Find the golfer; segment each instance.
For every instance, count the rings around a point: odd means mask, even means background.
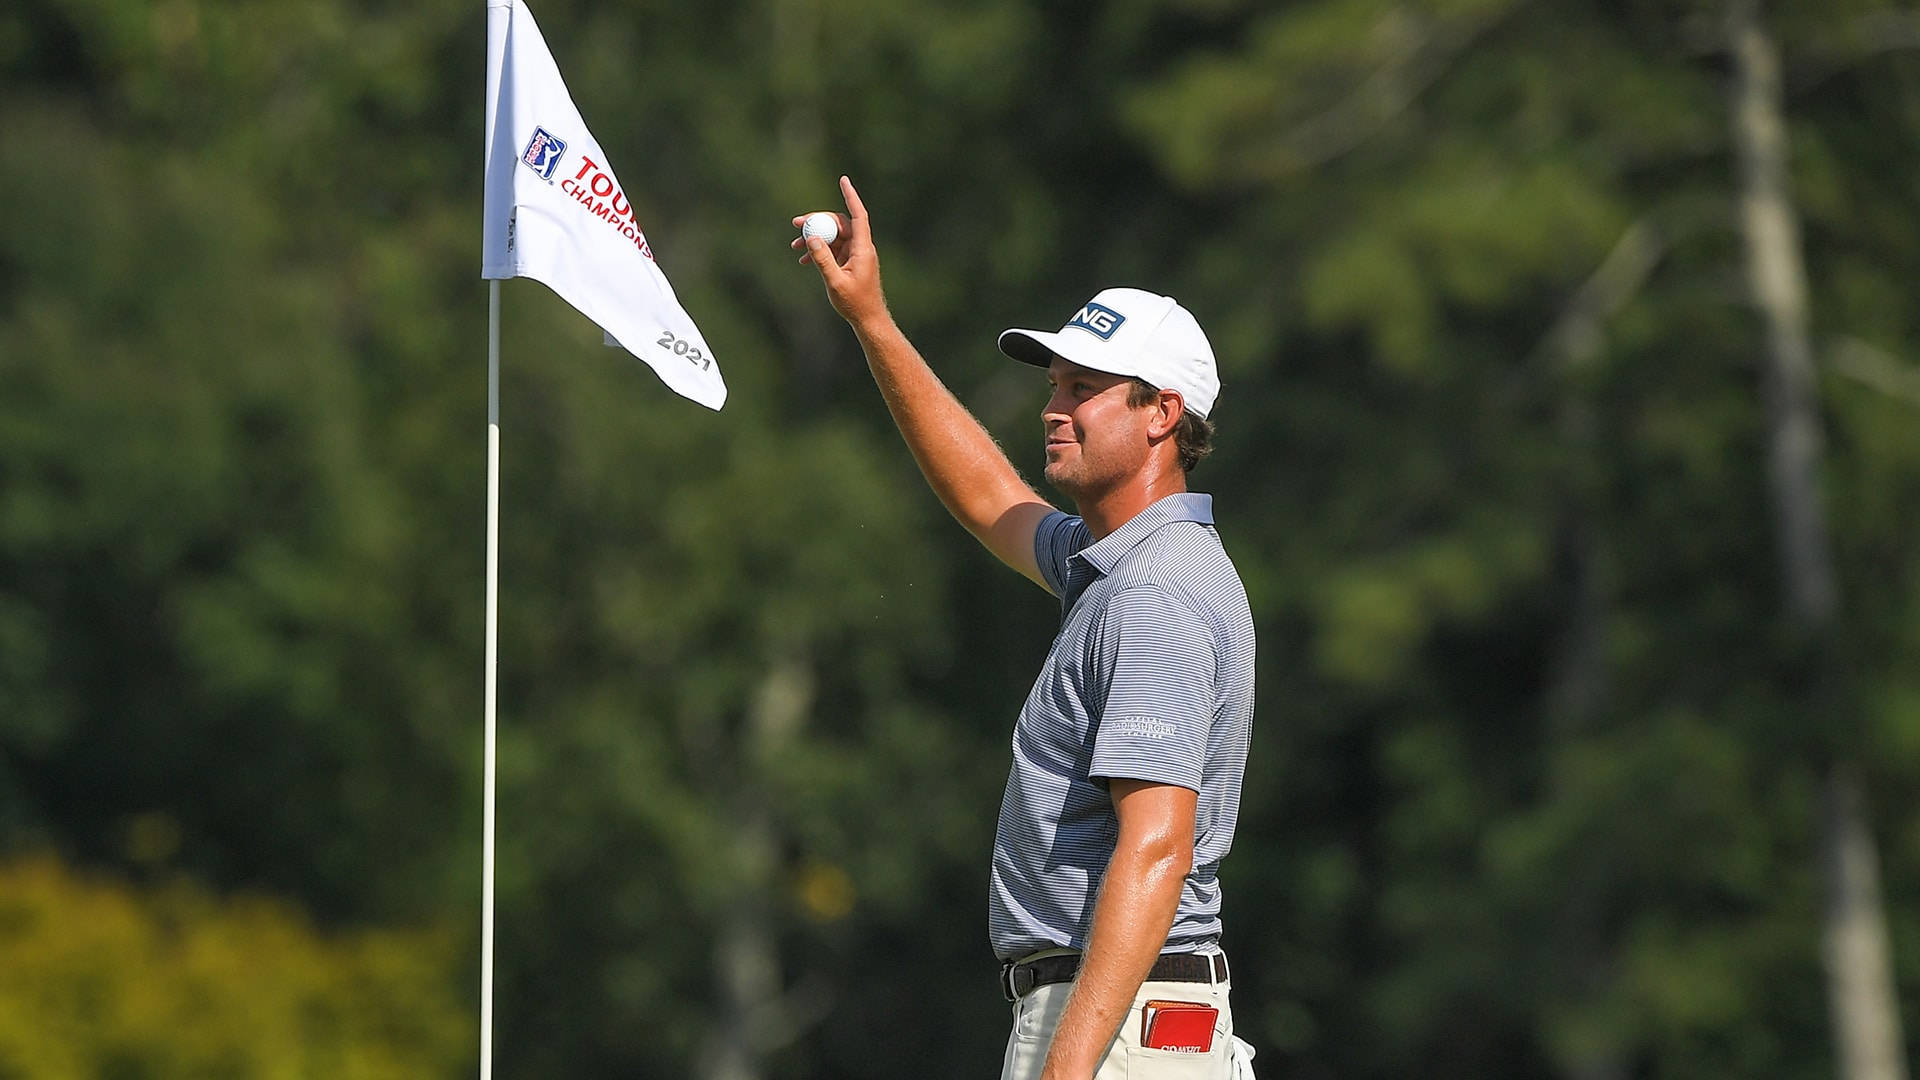
[[[1187,491],[1187,473],[1207,453],[1219,381],[1211,348],[1192,315],[1170,298],[1135,289],[1106,289],[1082,307],[1058,332],[1007,330],[998,345],[1010,357],[1045,369],[1052,390],[1043,410],[1046,479],[1076,505],[1078,517],[1059,512],[1025,483],[987,432],[949,392],[890,318],[866,210],[849,180],[840,181],[849,214],[835,243],[795,240],[822,275],[832,306],[852,325],[890,412],[929,484],[953,515],[1000,560],[1062,599],[1062,627],[1014,726],[1012,767],[998,818],[990,878],[989,937],[1002,962],[1001,991],[1015,1006],[1002,1080],[1250,1078],[1251,1049],[1233,1037],[1227,958],[1221,948],[1219,863],[1231,845],[1251,728],[1254,688],[1254,632],[1244,588],[1214,529],[1210,497]]]

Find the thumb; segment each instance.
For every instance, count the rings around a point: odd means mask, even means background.
[[[809,256],[823,277],[828,279],[830,284],[832,279],[828,276],[838,272],[840,268],[835,261],[829,244],[817,237],[810,237],[805,240]]]

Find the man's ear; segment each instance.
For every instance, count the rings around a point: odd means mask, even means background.
[[[1158,392],[1154,408],[1155,412],[1150,420],[1147,432],[1150,439],[1156,442],[1171,435],[1184,415],[1184,400],[1181,394],[1176,391],[1163,389]]]

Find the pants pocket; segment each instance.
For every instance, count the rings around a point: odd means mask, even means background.
[[[1016,1037],[1024,1041],[1050,1040],[1063,1011],[1071,984],[1061,983],[1039,987],[1030,992],[1017,1005],[1014,1028]]]
[[[1217,1045],[1214,1050],[1204,1053],[1183,1052],[1131,1046],[1126,1049],[1126,1080],[1226,1080],[1227,1056],[1220,1051],[1224,1048]]]
[[[1231,1068],[1229,1072],[1230,1080],[1255,1080],[1252,1062],[1256,1054],[1255,1047],[1236,1036],[1231,1038],[1229,1049]]]

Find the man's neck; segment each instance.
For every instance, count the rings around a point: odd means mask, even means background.
[[[1137,476],[1126,483],[1083,501],[1076,498],[1076,509],[1087,525],[1091,539],[1097,541],[1105,538],[1148,507],[1165,496],[1187,492],[1185,471],[1174,469],[1162,473]]]

